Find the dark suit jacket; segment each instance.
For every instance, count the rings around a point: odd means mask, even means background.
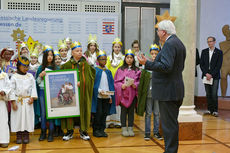
[[[184,64],[186,55],[186,51],[185,47],[181,41],[176,35],[172,35],[166,41],[162,49],[157,56],[154,62],[147,61],[145,67],[146,69],[151,70],[153,71],[152,76],[152,97],[154,100],[167,101],[172,101],[183,100],[184,94],[184,85],[182,76],[182,72],[184,68]]]
[[[202,79],[206,74],[207,73],[208,73],[212,75],[213,79],[220,79],[220,71],[222,64],[223,59],[223,55],[222,51],[216,48],[214,50],[211,60],[211,62],[209,63],[209,48],[205,48],[207,49],[202,50],[200,62],[200,67],[202,71]],[[210,66],[210,67],[209,69],[209,64]]]

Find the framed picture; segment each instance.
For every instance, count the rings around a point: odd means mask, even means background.
[[[7,76],[11,76],[17,71],[17,67],[10,65],[9,64],[6,68],[6,73],[9,75]],[[36,72],[31,70],[28,70],[28,73],[31,73],[34,77],[35,79]]]
[[[47,119],[65,118],[72,117],[76,117],[80,116],[80,106],[79,102],[80,102],[79,98],[80,94],[79,93],[80,91],[77,85],[77,83],[79,79],[78,74],[78,70],[76,69],[72,69],[70,70],[62,70],[46,71],[46,75],[44,78],[44,90],[45,94],[46,110],[46,115]]]

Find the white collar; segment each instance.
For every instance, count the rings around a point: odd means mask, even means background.
[[[166,39],[165,41],[166,41],[173,35],[169,35]]]

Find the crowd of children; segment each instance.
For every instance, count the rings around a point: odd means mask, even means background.
[[[14,55],[14,51],[10,48],[5,48],[1,51],[0,58],[0,131],[0,147],[7,147],[10,141],[10,132],[16,132],[16,144],[29,143],[29,133],[34,131],[35,128],[41,128],[40,141],[47,139],[48,143],[54,141],[54,136],[62,136],[63,141],[67,141],[73,138],[74,128],[77,123],[79,126],[80,137],[84,140],[89,140],[88,131],[92,122],[93,136],[98,137],[109,137],[105,130],[107,128],[121,128],[121,134],[126,137],[135,135],[133,130],[135,109],[138,115],[143,116],[145,111],[145,140],[149,140],[151,135],[151,115],[154,111],[154,136],[158,139],[162,139],[159,130],[159,110],[158,101],[151,99],[151,86],[149,86],[151,77],[151,72],[144,70],[138,62],[136,56],[141,54],[139,43],[135,40],[132,45],[133,48],[125,51],[125,55],[123,55],[121,50],[123,45],[120,39],[116,38],[112,43],[112,53],[108,57],[105,51],[99,49],[96,36],[90,35],[88,41],[87,50],[83,55],[81,43],[77,41],[73,42],[69,37],[64,40],[60,40],[58,44],[58,51],[54,51],[52,46],[47,45],[42,47],[40,43],[36,44],[33,50],[29,50],[26,44],[22,43],[17,55]],[[79,79],[77,85],[80,91],[80,118],[46,119],[44,83],[45,72],[60,69],[78,69]],[[66,82],[59,91],[58,96],[60,102],[65,102],[64,93],[68,93],[68,100],[72,100],[73,92],[73,84]],[[150,46],[150,60],[154,60],[160,49],[158,45],[155,44]],[[7,66],[15,66],[17,69],[11,77],[7,75]],[[29,70],[36,72],[34,76],[27,71]]]

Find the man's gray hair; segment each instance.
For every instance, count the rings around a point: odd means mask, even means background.
[[[167,34],[173,35],[171,34],[176,34],[176,30],[175,26],[171,20],[165,20],[161,21],[158,25],[158,27],[160,30],[164,30],[168,33]]]

